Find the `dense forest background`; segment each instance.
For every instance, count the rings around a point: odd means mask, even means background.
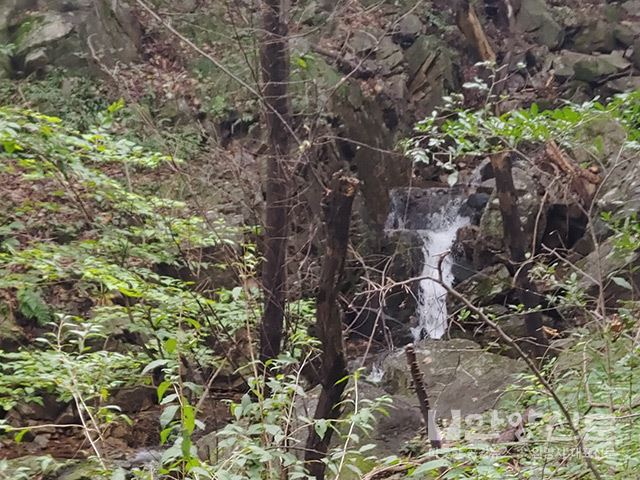
[[[0,480],[216,479],[619,479],[640,478],[640,276],[640,1],[582,0],[0,0]]]

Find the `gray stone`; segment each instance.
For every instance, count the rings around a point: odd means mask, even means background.
[[[12,0],[0,6],[0,41],[15,44],[16,48],[13,56],[16,64],[27,74],[50,65],[75,70],[82,70],[91,66],[96,58],[107,67],[113,67],[117,62],[128,63],[138,59],[138,48],[141,37],[140,29],[135,18],[122,2],[112,2],[108,0],[91,0],[43,1]]]
[[[624,58],[622,51],[615,51],[609,54],[597,55],[590,55],[577,52],[567,51],[563,51],[553,59],[553,66],[555,75],[561,78],[567,78],[572,77],[579,81],[590,82],[598,81],[604,77],[618,73],[628,68],[632,64]]]
[[[355,54],[363,54],[368,52],[372,50],[376,47],[377,43],[377,36],[370,32],[359,30],[354,32],[349,41],[349,45],[352,50]]]
[[[383,75],[389,75],[400,70],[404,60],[404,56],[401,48],[388,37],[384,37],[380,43],[376,52],[376,59],[381,68]]]
[[[616,40],[626,48],[633,46],[634,40],[640,36],[640,23],[634,22],[623,21],[616,23],[613,27],[613,33]]]
[[[598,18],[595,22],[583,26],[573,40],[571,49],[578,52],[590,54],[594,52],[602,52],[609,53],[616,47],[616,39],[615,35],[616,29],[614,25]],[[617,30],[622,33],[622,30]]]
[[[0,350],[9,351],[14,351],[20,346],[28,343],[28,340],[22,329],[18,326],[13,315],[8,312],[0,312]]]
[[[632,60],[633,65],[636,69],[640,69],[640,38],[638,38],[634,41],[633,46],[633,53],[631,57],[631,62]]]
[[[400,42],[412,42],[421,34],[424,29],[424,26],[420,18],[413,14],[409,14],[402,17],[397,26],[396,37]]]
[[[25,56],[24,61],[24,66],[25,70],[31,72],[35,72],[45,68],[49,63],[49,59],[46,52],[45,48],[38,48],[31,51]]]
[[[447,341],[428,341],[416,347],[416,356],[424,376],[428,395],[437,412],[437,418],[450,418],[452,410],[459,410],[462,415],[481,413],[492,408],[499,397],[509,385],[515,382],[515,375],[525,370],[525,366],[522,362],[484,351],[477,343],[462,339],[455,339]],[[381,385],[384,390],[392,395],[402,395],[409,398],[413,396],[412,380],[406,364],[405,351],[398,351],[387,356],[382,363],[383,375]]]
[[[577,269],[566,273],[570,275],[576,271],[579,277],[578,285],[586,294],[592,297],[602,295],[606,306],[618,306],[621,300],[636,298],[640,287],[640,277],[637,271],[637,267],[640,263],[640,251],[626,251],[616,250],[614,240],[610,238],[603,242],[592,252],[577,263]],[[622,277],[633,288],[629,289],[612,281],[612,277]]]
[[[640,90],[640,76],[628,76],[609,81],[605,85],[608,90],[612,93],[618,93],[631,92],[636,90]]]
[[[19,40],[16,46],[16,55],[23,55],[36,48],[59,41],[68,35],[73,31],[74,27],[72,22],[73,14],[61,14],[48,12],[43,15],[32,17],[28,21],[32,24],[28,27],[28,30]]]
[[[502,264],[497,264],[486,268],[468,278],[457,286],[455,289],[476,306],[488,305],[494,302],[497,297],[506,294],[511,288],[511,275],[507,268]],[[455,309],[461,308],[463,306],[457,302],[452,302]]]
[[[563,29],[555,19],[552,13],[544,0],[522,0],[520,8],[516,16],[516,26],[522,31],[527,33],[539,43],[553,49],[557,48],[561,45],[564,38],[564,33]]]
[[[18,24],[21,18],[20,12],[25,12],[34,8],[38,2],[35,0],[3,0],[0,3],[0,33],[4,33],[8,27],[12,27]],[[1,36],[0,40],[3,40]]]
[[[622,8],[630,15],[638,15],[640,11],[640,0],[628,0],[622,4]]]

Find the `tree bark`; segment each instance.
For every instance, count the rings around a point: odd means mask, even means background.
[[[288,28],[281,0],[262,0],[262,14],[264,34],[261,44],[261,64],[263,84],[263,97],[268,140],[265,193],[266,197],[265,242],[262,278],[264,293],[264,311],[261,326],[261,336],[260,357],[262,361],[277,357],[280,352],[282,340],[286,286],[286,255],[289,214],[289,200],[287,184],[286,160],[290,152],[290,140],[291,116],[288,91],[290,73],[288,43]]]
[[[539,358],[544,355],[548,342],[543,329],[542,317],[539,311],[534,311],[540,304],[541,298],[534,285],[529,278],[531,263],[527,262],[525,248],[526,242],[521,223],[517,205],[517,198],[512,175],[510,157],[507,152],[491,155],[491,163],[493,167],[503,225],[504,239],[510,254],[510,259],[516,270],[515,283],[520,301],[528,312],[525,315],[525,323],[528,335],[532,340],[532,353]]]
[[[433,449],[437,449],[442,448],[442,439],[436,423],[435,412],[431,410],[425,385],[423,374],[418,365],[413,344],[409,344],[405,348],[407,363],[409,367],[422,415],[425,422],[427,436]]]
[[[479,58],[483,61],[496,63],[496,56],[484,31],[474,8],[468,0],[458,0],[456,11],[456,22],[459,28],[474,48]]]
[[[340,175],[333,178],[332,184],[323,201],[323,209],[325,216],[326,240],[326,251],[323,263],[318,294],[316,319],[318,336],[322,344],[322,363],[320,373],[321,392],[314,418],[319,419],[335,420],[340,417],[342,395],[347,383],[344,379],[348,374],[342,334],[342,321],[337,303],[338,283],[342,273],[347,250],[353,200],[358,188],[358,182],[355,178]],[[332,428],[328,429],[322,439],[311,426],[306,446],[305,460],[309,474],[319,480],[324,479],[325,465],[322,460],[326,455],[332,435]]]

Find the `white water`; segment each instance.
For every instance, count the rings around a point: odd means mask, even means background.
[[[424,265],[421,275],[422,279],[419,285],[419,294],[417,311],[418,323],[411,329],[415,342],[425,337],[439,339],[446,333],[447,325],[446,289],[442,285],[430,279],[439,279],[438,264],[440,259],[452,246],[458,230],[469,223],[469,219],[458,214],[460,202],[453,202],[431,217],[429,230],[417,230],[423,240]],[[447,255],[442,263],[442,279],[445,284],[450,286],[453,280],[451,255]]]

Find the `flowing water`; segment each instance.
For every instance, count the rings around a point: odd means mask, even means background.
[[[469,223],[469,219],[458,214],[460,204],[456,202],[446,207],[440,212],[435,214],[429,230],[417,230],[423,241],[424,266],[421,275],[417,312],[418,324],[411,329],[414,339],[417,341],[425,337],[437,339],[442,337],[445,333],[447,328],[447,312],[446,299],[447,295],[445,287],[431,279],[439,279],[438,264],[442,255],[446,253],[452,246],[458,230]],[[441,265],[442,273],[442,280],[446,285],[451,286],[453,279],[452,269],[453,261],[451,255],[446,255]]]
[[[424,203],[430,207],[437,203],[438,209],[431,212],[411,212],[413,204],[400,195],[392,198],[391,210],[387,225],[388,230],[413,230],[419,235],[423,243],[424,266],[420,276],[418,302],[416,314],[417,322],[411,329],[415,342],[425,338],[439,339],[446,333],[447,325],[446,288],[431,279],[439,279],[438,266],[441,256],[449,251],[453,244],[458,230],[471,222],[468,217],[460,215],[460,208],[463,202],[463,196],[444,194],[435,190],[426,197],[433,197],[433,202],[429,201]],[[452,272],[453,260],[451,255],[446,255],[441,265],[443,282],[450,286],[454,278]]]

